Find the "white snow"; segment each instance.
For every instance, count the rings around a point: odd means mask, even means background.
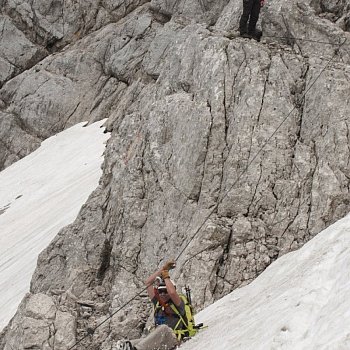
[[[251,284],[235,291],[208,307],[196,316],[196,323],[202,322],[209,327],[179,348],[183,350],[229,350],[233,349],[256,350],[317,350],[340,350],[350,349],[350,215],[348,215],[319,234],[299,250],[285,255],[273,263]]]
[[[30,280],[35,268],[38,255],[47,246],[61,228],[73,222],[81,207],[98,184],[99,179],[102,173],[101,166],[106,142],[110,135],[103,132],[102,125],[104,120],[85,127],[85,123],[81,123],[54,136],[44,141],[39,149],[6,169],[0,173],[0,331],[12,317],[25,293],[29,291]]]
[[[209,327],[181,346],[181,350],[304,350],[335,350],[350,349],[350,218],[349,215],[319,234],[299,250],[281,257],[249,285],[233,292],[196,315],[197,323],[202,322]],[[0,330],[14,314],[21,299],[28,290],[31,276],[35,267],[38,254],[45,248],[60,229],[73,221],[92,190],[97,186],[101,173],[102,155],[108,135],[103,134],[100,122],[85,128],[80,124],[45,141],[37,151],[0,173],[0,214],[0,244]]]

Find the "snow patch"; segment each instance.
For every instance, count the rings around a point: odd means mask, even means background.
[[[348,326],[350,322],[350,216],[348,215],[319,234],[297,251],[284,255],[272,264],[258,277],[250,284],[233,292],[205,309],[196,316],[196,323],[203,322],[209,328],[202,331],[193,339],[181,346],[180,350],[287,350],[300,350],[304,349],[313,350],[331,350],[350,349],[350,331]]]
[[[102,173],[101,166],[105,144],[110,135],[104,132],[103,121],[99,121],[86,127],[86,122],[78,124],[44,141],[36,151],[0,172],[0,320],[0,330],[8,323],[15,313],[20,302],[29,288],[30,280],[36,266],[37,258],[40,252],[47,247],[50,242],[62,228],[74,221],[81,207],[86,201],[88,197],[97,186]]]

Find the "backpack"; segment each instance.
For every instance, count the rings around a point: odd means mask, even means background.
[[[169,306],[178,317],[179,321],[178,322],[173,330],[179,341],[185,338],[192,337],[203,327],[202,323],[195,326],[195,321],[193,315],[193,309],[191,303],[190,289],[186,286],[186,296],[183,294],[179,294],[179,296],[184,303],[185,314],[182,316],[174,304],[170,302]],[[154,308],[154,315],[156,312],[161,306],[158,300]]]

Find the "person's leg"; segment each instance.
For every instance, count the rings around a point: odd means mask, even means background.
[[[247,33],[247,25],[251,12],[254,0],[243,0],[243,12],[241,17],[239,26],[240,34],[242,35],[246,33]]]
[[[248,33],[254,36],[256,33],[256,25],[258,21],[261,7],[260,2],[260,0],[253,0],[250,16],[248,28]]]
[[[145,338],[140,340],[136,345],[136,350],[170,350],[176,347],[179,343],[172,329],[165,325],[160,325],[152,332]]]

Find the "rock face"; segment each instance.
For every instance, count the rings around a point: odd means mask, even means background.
[[[287,252],[298,248],[327,226],[346,214],[350,207],[349,179],[350,63],[349,5],[344,1],[323,1],[269,0],[261,14],[265,39],[260,43],[236,37],[235,32],[241,9],[241,1],[153,1],[144,1],[84,3],[60,16],[63,8],[74,5],[70,2],[38,2],[35,9],[25,1],[1,3],[8,17],[32,44],[18,41],[18,51],[27,44],[30,48],[22,68],[9,74],[1,72],[5,83],[0,91],[1,106],[0,123],[1,166],[5,167],[31,151],[45,138],[79,121],[108,118],[107,127],[113,133],[108,143],[100,186],[90,198],[74,223],[64,229],[40,256],[29,294],[20,306],[17,314],[0,337],[0,349],[66,349],[85,336],[75,349],[110,349],[120,336],[138,337],[144,330],[150,310],[146,295],[142,294],[92,334],[87,333],[145,287],[142,281],[159,266],[163,259],[179,256],[178,266],[173,275],[179,285],[190,284],[196,305],[202,308],[238,287],[249,283],[274,260]],[[48,42],[55,42],[55,53],[49,55]],[[98,8],[83,16],[89,6]],[[39,62],[25,71],[34,61],[34,56]],[[71,43],[62,48],[59,43]]]
[[[108,42],[104,42],[97,51],[101,56],[94,54],[95,47],[101,38],[93,42],[89,40],[76,48],[80,52],[67,50],[67,55],[54,56],[55,52],[63,51],[70,44],[111,22],[120,20],[146,1],[142,0],[118,1],[83,1],[37,1],[33,3],[25,0],[15,1],[0,1],[1,14],[0,19],[0,87],[4,86],[0,93],[0,170],[8,166],[37,148],[42,140],[78,122],[87,120],[94,121],[92,109],[97,108],[103,98],[100,94],[109,89],[107,83],[111,75],[103,75],[104,55]],[[87,52],[86,44],[93,50],[89,56],[81,55],[82,51]],[[93,89],[90,85],[97,85]],[[1,114],[4,109],[6,114]]]

